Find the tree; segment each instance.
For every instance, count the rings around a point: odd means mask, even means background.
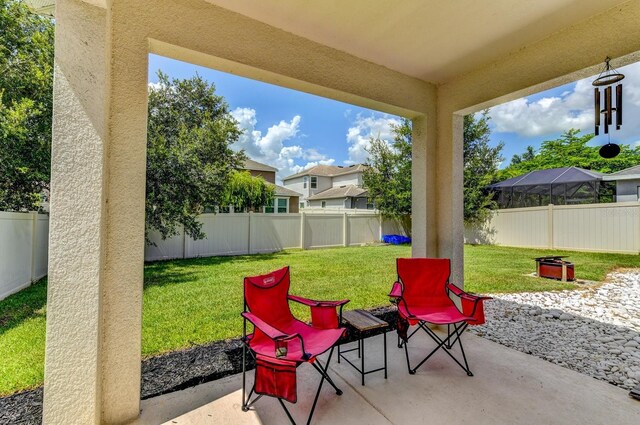
[[[559,138],[542,142],[540,149],[537,153],[532,147],[528,147],[526,152],[519,161],[511,161],[510,165],[498,173],[497,180],[503,180],[537,170],[574,166],[604,173],[612,173],[636,165],[640,162],[640,148],[627,145],[621,145],[621,153],[614,159],[604,159],[599,154],[599,146],[588,145],[595,136],[591,134],[580,135],[580,130],[571,129],[562,134]]]
[[[464,143],[463,147],[464,175],[464,223],[475,223],[484,221],[489,210],[497,208],[492,194],[485,189],[495,178],[500,163],[503,159],[500,154],[504,144],[500,143],[492,148],[489,143],[490,133],[488,109],[476,116],[471,114],[464,117]]]
[[[10,0],[0,0],[0,210],[28,211],[38,209],[41,201],[43,192],[49,188],[50,172],[50,147],[52,120],[53,49],[54,27],[52,20],[32,13],[22,1]]]
[[[233,206],[235,211],[243,211],[271,204],[275,194],[275,186],[266,182],[263,178],[253,176],[247,171],[233,171],[230,175],[230,180],[222,200],[221,205],[228,206]]]
[[[393,127],[394,141],[390,144],[380,139],[371,139],[371,144],[368,150],[369,156],[366,168],[364,172],[364,185],[367,189],[369,198],[380,212],[384,216],[398,221],[406,234],[411,236],[411,154],[412,148],[411,129],[409,120],[404,119],[401,124]]]
[[[235,152],[229,147],[241,134],[236,122],[230,114],[228,106],[223,97],[215,94],[215,87],[197,75],[189,79],[172,79],[158,71],[159,82],[151,87],[149,95],[149,108],[147,154],[146,219],[147,242],[149,229],[157,230],[163,239],[177,234],[183,225],[185,233],[194,239],[200,239],[205,237],[196,218],[207,207],[221,205],[224,201],[234,171],[238,169],[245,157],[243,152]]]
[[[372,139],[369,150],[368,168],[364,173],[364,183],[369,193],[369,197],[384,216],[398,220],[406,233],[410,236],[411,228],[411,152],[412,146],[410,122],[406,119],[399,125],[393,127],[394,140],[391,144],[379,139]],[[486,191],[486,186],[494,180],[499,164],[502,160],[500,153],[503,146],[502,142],[493,148],[489,144],[490,131],[488,111],[484,111],[477,118],[472,115],[464,116],[464,219],[467,223],[481,221],[486,218],[487,211],[496,207],[492,194]]]

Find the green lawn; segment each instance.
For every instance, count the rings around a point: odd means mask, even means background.
[[[151,263],[145,266],[145,280],[142,339],[143,355],[147,356],[239,335],[241,331],[240,311],[242,307],[242,278],[247,275],[259,274],[287,265],[291,265],[292,293],[319,299],[352,299],[347,308],[365,308],[388,304],[387,292],[395,278],[395,258],[410,256],[410,248],[406,246],[369,246],[305,251],[295,250],[274,254],[236,257],[219,257]],[[46,296],[46,278],[36,284],[0,302],[0,396],[40,385],[43,380]],[[550,251],[484,246],[465,246],[465,278],[467,291],[487,293],[571,289],[574,285],[524,276],[534,270],[532,257],[544,255]],[[602,280],[607,272],[617,268],[640,267],[640,256],[567,252],[579,278],[598,281]],[[296,308],[300,315],[308,314],[305,309]]]

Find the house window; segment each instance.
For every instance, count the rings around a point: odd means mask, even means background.
[[[267,213],[288,213],[288,199],[286,198],[275,198],[272,204],[264,207],[264,212]]]
[[[321,201],[321,207],[324,208],[326,207],[326,201]]]
[[[277,198],[277,212],[280,213],[287,213],[288,211],[288,199],[284,198]]]
[[[305,176],[303,178],[303,188],[306,189],[308,185],[308,178],[309,177]]]
[[[313,189],[317,188],[317,176],[311,176],[311,186],[309,186]]]
[[[299,204],[299,208],[302,209],[303,209],[305,205],[304,206],[304,202],[300,202]]]

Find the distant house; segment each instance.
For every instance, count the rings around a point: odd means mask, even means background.
[[[631,202],[640,200],[640,164],[620,171],[603,176],[603,180],[615,182],[616,187],[615,202]]]
[[[273,204],[260,208],[260,212],[271,213],[295,213],[299,212],[299,201],[301,194],[283,186],[276,185],[276,173],[278,169],[262,163],[247,158],[242,169],[249,171],[252,176],[257,177],[261,177],[267,182],[275,187],[275,195]]]
[[[368,194],[363,185],[363,174],[366,166],[362,164],[355,164],[350,166],[319,165],[287,177],[283,178],[283,185],[287,188],[302,194],[300,200],[300,207],[315,208],[362,209],[373,209],[372,205],[368,203]]]

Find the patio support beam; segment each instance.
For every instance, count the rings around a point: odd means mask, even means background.
[[[106,68],[107,30],[105,10],[76,1],[62,0],[57,2],[55,45],[54,104],[52,152],[49,255],[44,404],[43,424],[92,424],[101,422],[101,311],[104,256],[103,251],[105,228],[105,174],[107,126]]]
[[[437,193],[439,189],[437,175],[437,130],[435,107],[431,113],[412,119],[412,257],[438,257]]]
[[[44,424],[80,424],[123,423],[138,417],[140,404],[141,318],[144,247],[144,211],[146,160],[147,71],[148,46],[145,39],[126,39],[118,25],[126,25],[127,19],[114,19],[114,15],[127,13],[121,9],[104,9],[76,0],[59,0],[56,9],[56,65],[54,89],[54,123],[52,149],[52,189],[44,412]]]

